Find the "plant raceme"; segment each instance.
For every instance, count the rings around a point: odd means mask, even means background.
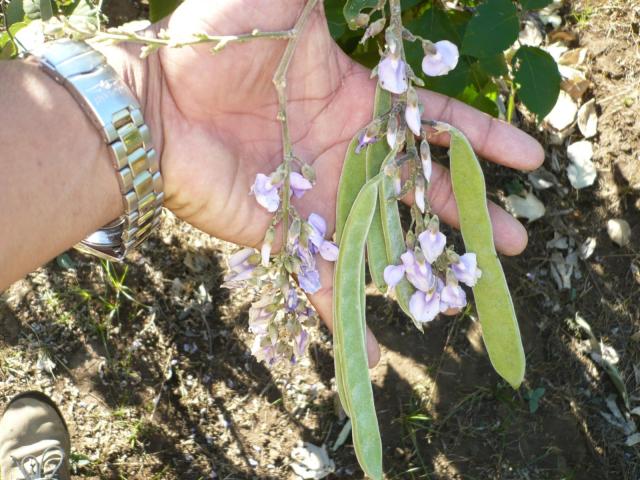
[[[467,305],[467,295],[462,286],[472,287],[487,349],[495,370],[516,388],[523,379],[525,361],[513,305],[495,249],[487,206],[484,179],[478,160],[463,134],[453,127],[440,122],[422,120],[423,109],[414,86],[423,84],[406,61],[405,42],[420,42],[424,54],[421,64],[424,74],[431,77],[445,75],[456,67],[459,57],[457,46],[446,40],[432,42],[408,31],[403,25],[400,0],[374,2],[346,2],[345,11],[358,26],[366,27],[363,39],[384,32],[384,44],[379,63],[374,70],[378,80],[372,122],[354,137],[347,152],[338,191],[336,218],[336,239],[340,248],[336,264],[334,284],[334,352],[337,386],[344,409],[351,418],[355,451],[362,469],[371,479],[383,478],[381,442],[368,372],[365,333],[365,269],[367,264],[374,284],[384,293],[394,293],[400,306],[420,330],[441,313],[459,310]],[[440,230],[439,219],[431,210],[426,194],[432,171],[432,157],[425,126],[437,132],[446,131],[452,136],[450,153],[452,182],[461,221],[461,228],[467,253],[457,254]],[[409,229],[403,229],[397,202],[411,191],[414,198]],[[368,19],[378,11],[382,17],[368,26]]]

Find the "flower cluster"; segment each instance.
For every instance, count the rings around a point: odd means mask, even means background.
[[[410,299],[409,308],[412,315],[417,322],[424,323],[432,321],[439,313],[461,308],[466,305],[466,294],[459,284],[461,282],[472,288],[481,276],[481,272],[477,265],[475,253],[469,253],[459,256],[451,250],[445,250],[446,244],[446,236],[439,231],[438,219],[435,215],[429,223],[429,227],[418,236],[419,245],[412,249],[408,249],[401,257],[401,264],[387,266],[384,272],[385,283],[392,289],[405,278],[416,290]]]
[[[305,221],[300,217],[294,207],[284,199],[300,198],[313,187],[314,173],[310,165],[303,165],[302,173],[291,171],[287,174],[288,167],[282,165],[270,174],[258,173],[251,190],[258,204],[274,215],[273,221],[266,233],[260,252],[252,248],[241,249],[229,258],[229,273],[225,278],[225,286],[232,288],[251,284],[260,290],[260,299],[252,304],[249,311],[249,329],[255,335],[252,352],[258,360],[273,366],[281,360],[297,361],[305,352],[309,336],[307,328],[316,321],[316,315],[304,296],[298,295],[294,279],[305,293],[313,294],[321,288],[320,275],[317,264],[318,255],[328,261],[335,261],[338,256],[338,246],[327,238],[327,223],[321,215],[312,212]],[[276,256],[271,255],[277,225],[282,226],[284,246]]]

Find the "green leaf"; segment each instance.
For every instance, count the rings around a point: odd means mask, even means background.
[[[481,58],[478,63],[479,67],[487,74],[491,76],[497,77],[504,76],[508,74],[508,70],[506,61],[503,52],[498,54],[490,57]]]
[[[11,37],[7,31],[0,33],[0,60],[8,60],[12,58],[17,54],[17,50],[11,38]]]
[[[461,53],[474,56],[478,58],[489,57],[502,52],[512,45],[518,36],[520,24],[516,7],[510,0],[489,0],[478,7],[477,12],[470,21],[463,39]]]
[[[483,339],[491,362],[495,369],[513,388],[517,388],[523,380],[525,369],[525,357],[514,307],[502,268],[497,255],[493,239],[493,231],[487,205],[484,177],[481,167],[469,142],[461,132],[452,127],[447,127],[451,135],[450,154],[450,166],[452,185],[460,219],[460,228],[467,252],[476,254],[478,267],[482,271],[482,275],[473,289],[476,306],[482,330]]]
[[[53,15],[53,8],[51,0],[23,0],[23,7],[25,15],[28,19],[32,20],[41,19],[46,20],[50,19]]]
[[[471,66],[468,59],[462,58],[460,59],[455,69],[444,76],[427,78],[426,85],[429,89],[448,96],[455,96],[461,93],[472,80]]]
[[[358,28],[355,23],[358,16],[364,9],[373,8],[377,6],[379,2],[378,0],[348,0],[344,6],[343,13],[348,25],[352,28]]]
[[[23,4],[23,0],[12,0],[8,5],[5,12],[6,14],[5,23],[7,28],[13,24],[19,22],[23,21],[25,14]]]
[[[343,2],[340,0],[327,0],[324,2],[325,14],[331,36],[336,40],[344,34],[346,30],[346,21],[342,10],[343,6]]]
[[[53,10],[53,6],[51,2],[51,0],[40,0],[40,6],[41,18],[46,21],[53,17],[54,13]]]
[[[553,0],[519,0],[523,10],[529,10],[540,9],[545,7],[552,3]]]
[[[156,22],[164,18],[172,13],[178,6],[181,2],[181,0],[149,0],[149,12],[150,10],[149,18],[151,22]]]
[[[553,108],[559,95],[561,78],[556,63],[551,55],[539,48],[535,47],[523,46],[517,52],[513,60],[515,70],[514,79],[519,86],[518,97],[526,106],[530,110],[541,118],[545,117]]]

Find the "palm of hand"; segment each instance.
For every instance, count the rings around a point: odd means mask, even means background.
[[[163,167],[167,181],[168,206],[184,219],[216,237],[247,245],[259,245],[272,217],[255,202],[249,191],[257,173],[270,174],[282,161],[281,123],[276,119],[278,105],[272,78],[286,44],[284,40],[254,40],[249,43],[231,46],[213,56],[207,47],[186,50],[166,50],[162,52],[162,63],[169,95],[163,105],[165,140]],[[346,146],[355,132],[370,120],[373,85],[366,70],[356,66],[338,49],[329,36],[323,14],[318,7],[298,45],[288,76],[288,113],[294,151],[301,160],[311,163],[317,171],[317,186],[296,203],[302,216],[317,211],[333,225],[336,191]],[[286,12],[271,11],[270,17],[245,15],[240,22],[229,22],[240,15],[227,15],[243,7],[245,3],[239,0],[214,7],[217,2],[189,1],[172,17],[170,32],[187,33],[199,29],[218,34],[230,34],[250,31],[257,26],[263,31],[285,30],[294,24],[303,2],[287,5]],[[203,18],[201,25],[194,25],[193,18]]]

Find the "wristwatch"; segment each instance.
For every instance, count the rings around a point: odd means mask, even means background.
[[[152,145],[150,131],[144,120],[140,105],[131,91],[108,63],[103,55],[84,42],[66,39],[46,43],[29,52],[45,72],[69,91],[100,132],[110,151],[123,199],[124,214],[88,237],[75,247],[79,250],[109,260],[122,261],[130,250],[144,241],[159,222],[164,198],[163,185],[158,156]]]

